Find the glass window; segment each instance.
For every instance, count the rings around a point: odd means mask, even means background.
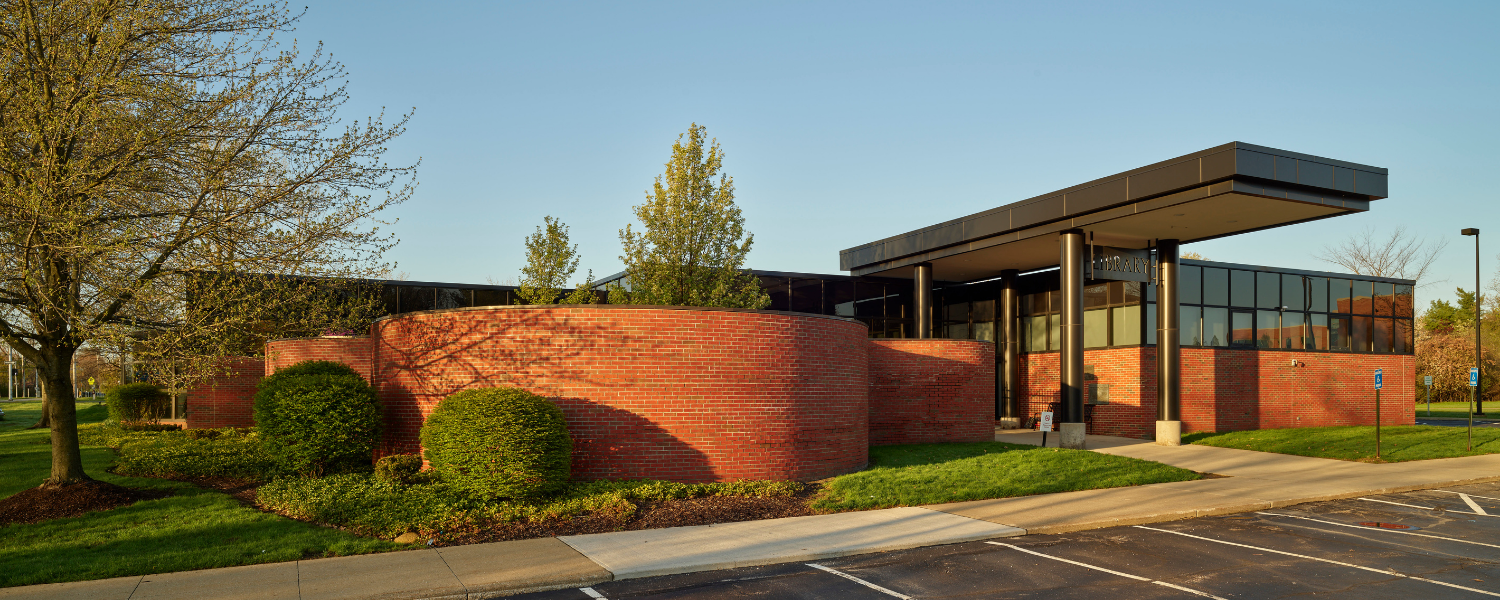
[[[846,317],[855,317],[855,282],[844,280],[826,280],[823,285],[823,293],[824,305],[821,313]]]
[[[1282,343],[1281,347],[1288,349],[1305,349],[1304,313],[1287,311],[1281,314],[1281,333],[1280,338]]]
[[[994,333],[995,327],[995,323],[990,320],[985,322],[977,322],[972,325],[974,335],[973,339],[985,341],[995,341]]]
[[[1135,345],[1140,344],[1141,334],[1141,304],[1110,308],[1111,316],[1113,340],[1113,345],[1118,346]]]
[[[1276,311],[1256,311],[1256,330],[1257,338],[1256,347],[1264,349],[1280,347],[1279,324],[1280,313]]]
[[[1391,353],[1393,348],[1394,324],[1393,319],[1385,318],[1376,318],[1374,321],[1374,327],[1372,335],[1372,351],[1379,353]]]
[[[1413,340],[1413,321],[1402,319],[1397,319],[1395,322],[1395,329],[1394,352],[1400,354],[1408,354],[1413,353],[1414,349]]]
[[[1157,285],[1153,283],[1147,285],[1147,302],[1155,302],[1157,299]]]
[[[1329,316],[1329,349],[1339,351],[1351,351],[1353,347],[1353,336],[1351,318],[1346,316],[1342,317]]]
[[[508,292],[504,290],[495,290],[475,289],[473,293],[474,306],[487,306],[504,305],[509,304]]]
[[[393,315],[401,312],[399,304],[399,300],[401,287],[387,285],[382,287],[381,294],[383,304],[385,305],[386,313]]]
[[[1372,317],[1358,316],[1352,317],[1352,337],[1351,350],[1358,352],[1370,352],[1372,347],[1371,340],[1372,336],[1373,322]]]
[[[1180,339],[1179,344],[1183,346],[1196,346],[1201,345],[1201,334],[1200,307],[1194,306],[1180,306],[1180,318],[1179,327]]]
[[[970,304],[967,302],[958,302],[944,306],[944,319],[947,321],[960,321],[966,323],[969,321],[969,308]]]
[[[1329,296],[1330,308],[1329,312],[1344,313],[1346,314],[1352,311],[1351,297],[1350,293],[1351,283],[1348,279],[1329,279]]]
[[[1374,282],[1374,294],[1372,303],[1374,307],[1374,314],[1378,316],[1391,316],[1394,299],[1394,288],[1393,284],[1385,282]]]
[[[1084,311],[1084,348],[1101,348],[1109,345],[1108,335],[1109,333],[1108,310],[1104,308]]]
[[[950,323],[947,325],[944,337],[948,339],[969,339],[969,325],[966,321],[965,323]]]
[[[1201,284],[1202,280],[1200,267],[1183,265],[1178,268],[1179,279],[1178,283],[1179,289],[1179,302],[1185,304],[1202,304]]]
[[[971,318],[972,322],[991,321],[995,320],[995,300],[986,300],[982,301],[975,301],[971,303]]]
[[[1268,309],[1276,309],[1282,306],[1279,289],[1279,277],[1277,273],[1256,273],[1256,290],[1257,308]]]
[[[1255,344],[1253,320],[1253,313],[1246,311],[1232,311],[1231,316],[1232,329],[1231,334],[1231,347],[1253,348]]]
[[[1047,329],[1048,321],[1048,316],[1034,316],[1023,320],[1026,324],[1026,350],[1032,352],[1042,352],[1048,350],[1048,333]]]
[[[790,311],[816,314],[820,313],[822,305],[821,280],[815,279],[790,279]]]
[[[1048,316],[1049,329],[1048,336],[1048,350],[1060,350],[1060,335],[1061,331],[1060,314],[1055,313]]]
[[[1254,273],[1249,271],[1231,270],[1230,279],[1231,305],[1238,307],[1253,307],[1255,298],[1254,291]]]
[[[1281,278],[1282,288],[1282,300],[1281,305],[1291,310],[1300,311],[1307,310],[1306,283],[1303,277],[1298,275],[1283,274]]]
[[[1413,318],[1413,286],[1409,285],[1394,285],[1394,299],[1393,310],[1394,316],[1402,318]]]
[[[1229,346],[1230,339],[1229,322],[1229,312],[1227,308],[1220,308],[1204,307],[1202,313],[1204,346],[1225,347]]]
[[[1203,304],[1221,306],[1227,306],[1229,302],[1229,270],[1220,268],[1203,268]]]
[[[1328,278],[1308,277],[1306,279],[1309,291],[1308,298],[1308,310],[1316,312],[1328,312]]]
[[[1137,305],[1141,303],[1141,289],[1145,284],[1139,282],[1123,281],[1125,282],[1117,282],[1121,291],[1121,303],[1128,305]],[[1114,297],[1112,294],[1112,301]]]
[[[1108,284],[1097,284],[1093,285],[1086,285],[1083,289],[1083,304],[1085,309],[1107,306],[1109,302]]]
[[[1353,280],[1352,304],[1353,308],[1352,313],[1360,315],[1370,315],[1372,310],[1373,282],[1367,281]]]
[[[887,286],[881,283],[859,281],[855,283],[855,294],[853,310],[855,316],[870,318],[893,317],[902,317],[901,305],[896,303],[900,299],[892,301],[893,306],[888,306]],[[895,289],[890,291],[895,294]]]
[[[771,304],[767,308],[767,310],[779,311],[789,311],[789,288],[787,278],[765,276],[761,276],[761,285],[763,290],[767,293],[771,300]]]
[[[418,311],[432,310],[434,301],[434,288],[423,286],[401,286],[400,291],[400,308],[403,313]]]
[[[470,292],[466,289],[456,288],[436,288],[436,308],[440,309],[463,308],[471,306]]]
[[[1324,350],[1329,349],[1329,316],[1325,314],[1310,314],[1309,319],[1307,349]]]
[[[1149,303],[1145,305],[1145,317],[1146,323],[1145,330],[1146,344],[1157,344],[1157,338],[1158,321],[1157,306],[1155,303]]]

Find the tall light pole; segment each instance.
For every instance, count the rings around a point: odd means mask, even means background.
[[[1476,280],[1474,291],[1474,319],[1476,364],[1476,368],[1480,370],[1480,378],[1474,389],[1475,407],[1474,415],[1485,415],[1482,404],[1482,352],[1481,329],[1480,268],[1479,228],[1466,228],[1461,231],[1462,235],[1474,237],[1476,254],[1475,263]]]

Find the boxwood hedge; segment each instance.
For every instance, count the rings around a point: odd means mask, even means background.
[[[428,417],[421,431],[421,441],[428,461],[440,477],[478,497],[523,499],[538,497],[559,490],[569,480],[572,444],[562,411],[547,399],[520,389],[500,387],[461,391],[444,399]]]

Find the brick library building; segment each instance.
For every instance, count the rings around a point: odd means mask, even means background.
[[[769,478],[815,479],[863,467],[868,445],[992,440],[996,428],[1032,427],[1042,411],[1053,411],[1066,446],[1083,447],[1085,433],[1143,438],[1174,446],[1186,432],[1370,424],[1377,414],[1370,382],[1374,369],[1385,372],[1382,423],[1414,423],[1413,281],[1181,258],[1183,244],[1235,235],[1272,237],[1319,226],[1314,221],[1367,211],[1388,192],[1385,168],[1232,142],[840,251],[840,275],[755,271],[773,304],[765,310],[605,305],[515,306],[511,286],[385,281],[386,316],[365,335],[271,341],[263,358],[246,358],[235,372],[187,393],[184,410],[190,428],[249,424],[249,392],[263,374],[310,357],[346,361],[377,387],[388,426],[384,452],[415,451],[421,419],[447,394],[473,387],[514,384],[547,396],[564,408],[575,443],[575,472],[602,478],[647,477],[693,481]]]

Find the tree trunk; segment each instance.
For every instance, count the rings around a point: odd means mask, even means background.
[[[32,429],[50,428],[51,420],[50,408],[52,403],[49,397],[44,395],[42,400],[41,415],[37,423],[27,428]]]
[[[42,365],[44,403],[47,408],[45,415],[50,421],[51,429],[52,462],[51,475],[43,485],[49,487],[82,482],[91,480],[84,471],[81,461],[81,452],[78,439],[76,401],[69,380],[69,367],[74,350],[66,348],[47,348],[42,351],[48,354],[46,364]]]

